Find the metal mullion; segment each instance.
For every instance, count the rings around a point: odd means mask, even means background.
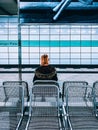
[[[81,63],[81,52],[82,54],[81,49],[81,25],[80,28],[80,65]]]
[[[91,65],[92,63],[92,23],[91,25]]]
[[[28,53],[29,63],[30,65],[30,24],[28,27],[28,39],[29,37],[28,41],[29,39],[28,44]]]
[[[71,28],[72,30],[71,26],[71,24],[69,30],[70,28],[70,35],[69,33],[70,37],[70,62],[69,62],[71,65]]]
[[[59,66],[60,64],[60,25],[58,25],[59,27]]]
[[[40,24],[39,27],[39,65],[40,63],[40,53],[41,55],[40,48]]]
[[[50,31],[50,27],[51,25],[49,23],[49,58],[51,54],[51,44],[50,44],[51,42],[50,39],[51,41],[50,36],[51,36]]]
[[[20,17],[20,11],[19,13],[20,5],[20,0],[18,0],[18,66],[19,76],[19,80],[22,81],[22,71],[21,73],[22,69],[22,64],[21,66],[22,62],[21,59],[22,61],[22,57],[21,44],[21,30]]]
[[[8,34],[7,33],[8,36],[8,42],[9,40],[9,17],[8,20],[8,28],[7,26]],[[10,63],[9,60],[10,60],[9,55],[9,45],[8,48],[8,65]]]

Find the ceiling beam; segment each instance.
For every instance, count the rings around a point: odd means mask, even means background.
[[[1,10],[7,15],[14,15],[12,14],[2,7],[0,5],[0,10]]]

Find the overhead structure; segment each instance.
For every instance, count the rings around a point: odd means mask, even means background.
[[[60,0],[50,1],[46,1],[40,0],[42,1],[34,0],[20,0],[20,10],[19,8],[20,16],[20,23],[98,23],[98,13],[97,15],[98,9],[98,1],[96,0],[80,0],[76,1],[70,0],[64,0],[58,1]]]
[[[17,4],[18,4],[17,0],[0,0],[0,15],[17,15],[18,8]]]

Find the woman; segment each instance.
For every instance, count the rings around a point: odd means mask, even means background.
[[[58,80],[57,75],[57,74],[56,70],[53,66],[49,65],[49,60],[48,55],[45,55],[45,54],[41,56],[41,65],[35,70],[35,74],[33,79],[33,83],[35,80],[53,80],[57,81]]]

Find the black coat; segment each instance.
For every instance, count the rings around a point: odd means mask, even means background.
[[[53,80],[57,81],[58,80],[56,70],[53,66],[49,65],[47,66],[40,66],[35,70],[35,74],[33,79],[33,83],[35,80]]]

